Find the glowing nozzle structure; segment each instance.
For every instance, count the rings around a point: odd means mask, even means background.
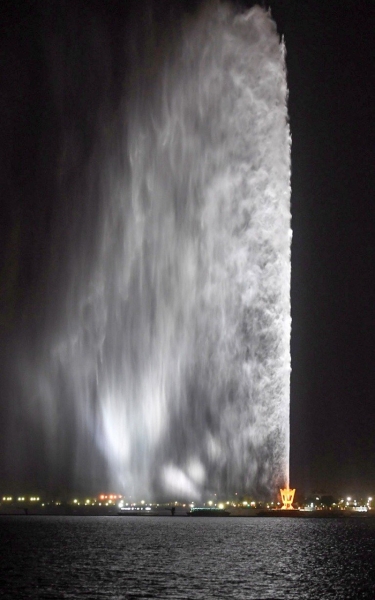
[[[293,510],[293,506],[292,505],[294,498],[295,493],[295,489],[292,489],[286,488],[284,489],[280,489],[281,496],[282,502],[283,503],[282,510]]]

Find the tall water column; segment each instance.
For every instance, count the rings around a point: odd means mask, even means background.
[[[58,302],[52,306],[36,376],[44,432],[52,461],[59,461],[59,449],[73,420],[77,434],[73,447],[75,479],[95,470],[90,447],[100,454],[112,489],[131,496],[198,498],[207,493],[264,493],[289,484],[290,278],[290,140],[286,103],[287,91],[283,48],[270,15],[257,6],[245,14],[237,14],[228,6],[210,3],[196,15],[180,22],[165,40],[158,25],[150,22],[147,40],[136,34],[129,50],[131,59],[121,108],[99,128],[89,161],[76,178],[62,178],[61,193],[76,195],[79,212],[71,215],[72,228],[63,235]]]

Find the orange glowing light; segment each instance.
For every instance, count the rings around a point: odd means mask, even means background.
[[[294,498],[295,493],[295,489],[286,488],[284,489],[280,489],[281,497],[283,505],[281,508],[283,510],[293,510],[293,506],[292,505]]]

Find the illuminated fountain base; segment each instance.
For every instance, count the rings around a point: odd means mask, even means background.
[[[292,489],[287,488],[283,489],[280,489],[281,497],[283,505],[281,508],[283,510],[294,510],[292,505],[294,498],[295,493],[295,489]]]

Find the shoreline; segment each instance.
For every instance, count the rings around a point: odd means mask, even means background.
[[[178,511],[172,516],[169,509],[162,509],[155,511],[151,514],[143,513],[118,514],[117,509],[111,510],[101,510],[96,507],[94,508],[89,507],[80,509],[70,510],[69,507],[45,507],[45,509],[26,509],[12,509],[4,511],[0,511],[0,517],[12,516],[17,517],[51,516],[82,517],[102,517],[137,518],[190,518],[195,520],[205,518],[213,519],[250,518],[284,518],[304,519],[308,518],[319,519],[352,519],[375,518],[375,511],[363,512],[359,512],[343,510],[317,510],[313,511],[295,510],[263,510],[255,509],[250,512],[249,510],[233,511],[228,516],[214,515],[196,516],[188,515],[186,511]]]

